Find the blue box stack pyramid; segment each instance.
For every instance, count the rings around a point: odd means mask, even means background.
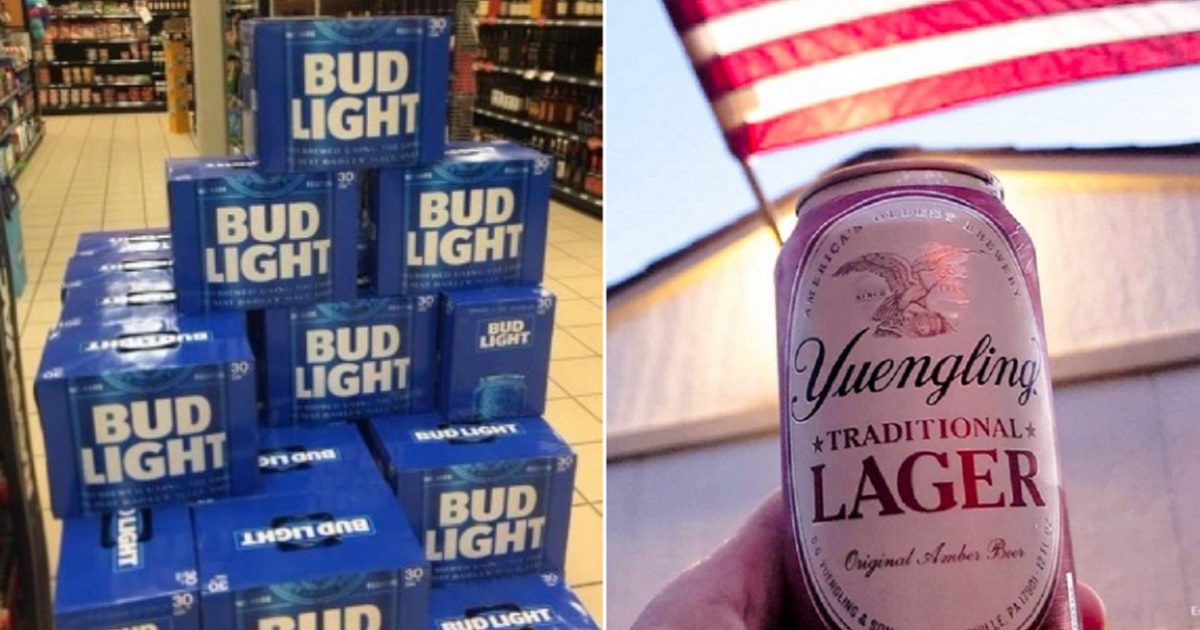
[[[62,318],[50,334],[34,387],[46,439],[53,511],[65,520],[55,613],[59,628],[337,628],[341,630],[597,627],[563,583],[576,456],[543,419],[555,298],[542,287],[552,158],[509,143],[445,143],[450,25],[444,17],[395,18],[251,20],[243,24],[246,155],[168,161],[171,226],[167,229],[83,234],[65,273]]]

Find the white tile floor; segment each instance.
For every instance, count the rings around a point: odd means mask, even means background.
[[[47,332],[59,316],[59,283],[80,231],[165,226],[168,221],[164,163],[165,158],[196,155],[189,136],[168,134],[165,114],[125,114],[48,118],[46,139],[17,183],[22,195],[22,213],[29,283],[18,305],[27,394],[32,404],[32,382]],[[598,620],[602,613],[603,551],[602,361],[603,343],[602,223],[556,203],[551,206],[546,284],[560,299],[553,346],[547,418],[579,452],[579,467],[566,570],[569,581]],[[38,421],[34,421],[34,445],[42,504],[48,505],[45,456]],[[45,512],[51,571],[56,571],[61,524]]]

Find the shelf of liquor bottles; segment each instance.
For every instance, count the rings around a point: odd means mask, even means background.
[[[602,51],[603,31],[598,29],[539,28],[531,24],[495,23],[480,24],[491,28],[481,28],[479,35],[479,53],[483,67],[501,67],[514,70],[522,76],[531,71],[534,78],[546,72],[596,81],[597,88],[602,72]]]
[[[165,74],[162,40],[164,23],[169,19],[186,17],[190,0],[49,0],[54,17],[47,25],[44,40],[34,50],[37,67],[38,99],[46,113],[62,114],[105,111],[160,111],[165,108]]]
[[[44,134],[33,88],[33,77],[29,62],[14,62],[10,57],[0,58],[0,170],[14,177],[21,172]]]
[[[146,102],[110,102],[90,103],[82,102],[76,103],[72,102],[61,104],[43,106],[44,113],[57,113],[66,114],[87,113],[91,114],[102,113],[147,112],[160,112],[165,111],[165,104],[161,102],[150,101]]]
[[[490,62],[481,62],[474,65],[477,72],[506,74],[521,77],[526,80],[546,83],[553,82],[558,82],[576,85],[581,85],[596,88],[602,88],[602,79],[592,77],[584,77],[558,73],[552,70],[544,70],[510,67],[496,65]]]
[[[589,136],[555,127],[543,125],[487,108],[476,107],[474,111],[476,115],[504,122],[513,125],[524,127],[540,133],[579,142],[585,142],[589,140]]]
[[[546,133],[533,127],[517,124],[516,119],[506,118],[476,120],[475,137],[479,140],[513,140],[555,157],[555,169],[552,192],[555,197],[572,206],[598,216],[602,216],[603,204],[602,195],[603,147],[599,138],[572,138]]]
[[[543,22],[569,22],[569,24],[545,24],[551,26],[598,26],[603,16],[603,0],[479,0],[477,7],[477,17],[482,21],[491,21],[502,23]]]
[[[477,15],[479,44],[475,69],[476,80],[475,125],[478,138],[515,140],[556,156],[556,170],[553,191],[555,197],[573,206],[598,215],[602,214],[602,140],[603,60],[602,2],[585,0],[479,0]]]

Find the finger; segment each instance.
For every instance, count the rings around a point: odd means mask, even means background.
[[[633,626],[634,630],[660,630],[709,627],[714,630],[752,629],[774,627],[781,599],[782,569],[779,550],[786,542],[788,536],[781,493],[775,492],[755,511],[733,536],[716,549],[709,557],[690,568],[678,577],[652,601]]]
[[[1097,593],[1089,586],[1081,582],[1076,582],[1076,593],[1082,624],[1084,630],[1103,630],[1106,626],[1106,613],[1104,605]]]

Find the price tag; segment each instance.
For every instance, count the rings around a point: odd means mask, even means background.
[[[542,81],[547,83],[552,81],[555,75],[554,71],[543,71],[538,75],[538,79]]]
[[[528,80],[532,80],[536,78],[537,72],[536,70],[526,70],[522,73],[522,77]]]
[[[152,14],[146,6],[141,6],[137,8],[137,12],[143,23],[148,24],[152,22],[153,18]]]

